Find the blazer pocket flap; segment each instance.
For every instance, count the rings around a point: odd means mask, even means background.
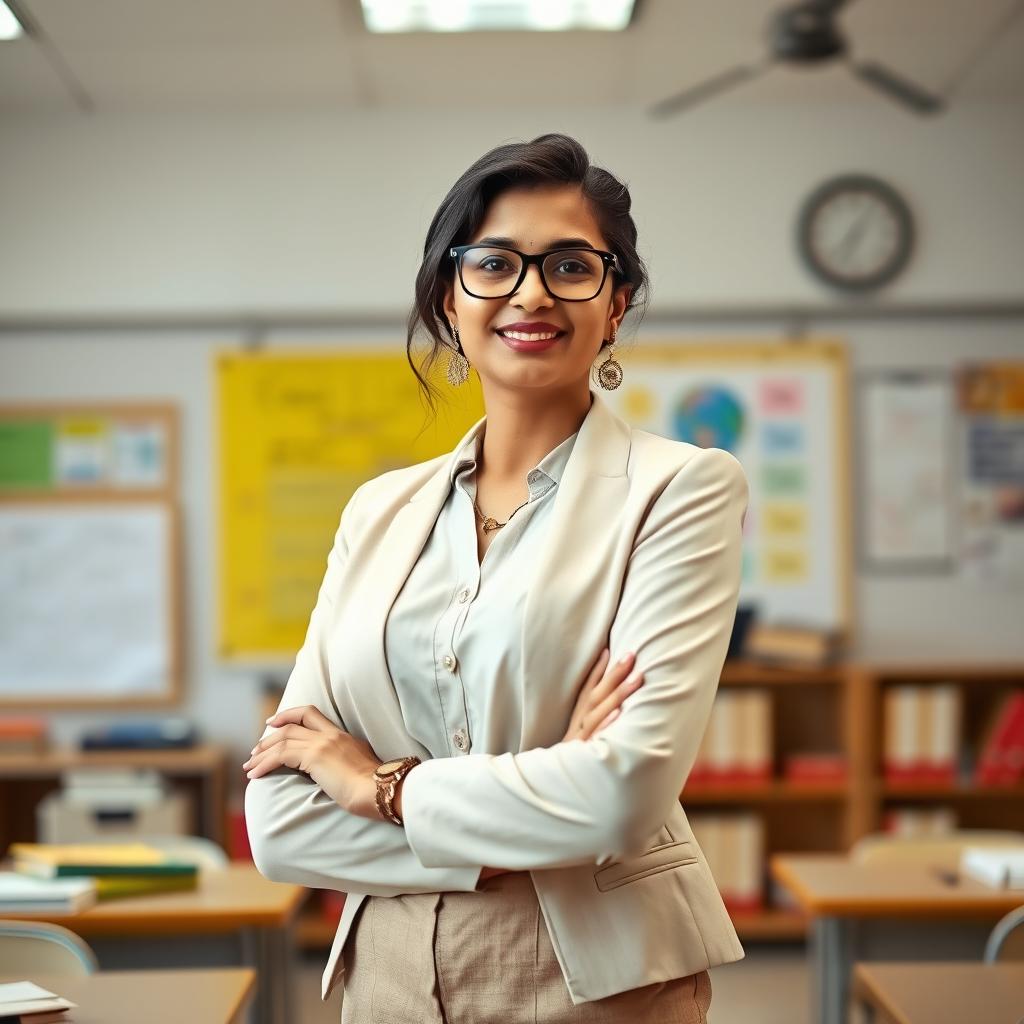
[[[605,891],[657,872],[698,861],[688,840],[664,844],[653,848],[642,855],[608,865],[596,872],[594,876],[598,889]]]

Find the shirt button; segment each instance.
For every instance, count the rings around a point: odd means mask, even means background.
[[[457,598],[459,603],[465,603],[469,599],[470,595],[470,590],[467,588],[463,588],[458,594]]]
[[[538,471],[532,471],[527,475],[528,482],[536,482],[539,478],[540,475]]]
[[[456,660],[451,654],[445,654],[442,660],[444,667],[450,670],[454,671]]]
[[[455,745],[459,750],[464,751],[468,749],[469,745],[469,740],[465,731],[460,728],[454,732],[452,738]]]

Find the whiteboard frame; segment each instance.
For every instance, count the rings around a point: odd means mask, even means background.
[[[82,509],[97,505],[160,508],[166,520],[165,576],[167,617],[165,634],[168,653],[168,674],[159,692],[133,696],[129,693],[105,694],[73,692],[43,696],[27,693],[19,696],[16,691],[0,692],[0,711],[19,710],[40,712],[57,709],[122,710],[179,706],[183,696],[183,630],[181,564],[181,513],[176,497],[178,477],[178,417],[176,407],[168,403],[127,403],[5,404],[0,407],[0,419],[92,416],[119,421],[159,421],[165,429],[166,447],[165,485],[157,488],[63,487],[59,489],[0,490],[0,507],[47,506]]]

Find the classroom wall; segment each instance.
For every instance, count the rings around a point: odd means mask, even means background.
[[[442,193],[469,162],[492,145],[557,129],[573,134],[632,187],[642,248],[654,276],[650,319],[637,338],[779,335],[787,319],[686,328],[684,310],[692,306],[830,305],[830,298],[802,271],[790,244],[795,211],[810,188],[829,174],[852,170],[875,171],[903,190],[919,218],[920,249],[909,271],[884,299],[901,305],[960,302],[983,307],[974,319],[806,323],[805,328],[847,338],[854,368],[953,366],[965,358],[1024,357],[1024,325],[1020,318],[983,316],[986,304],[1024,303],[1020,245],[1024,232],[1024,141],[1019,110],[1006,105],[956,107],[944,118],[924,122],[874,98],[843,108],[742,106],[722,101],[669,122],[649,122],[633,108],[501,115],[305,112],[0,117],[0,225],[0,400],[170,399],[181,405],[188,697],[181,710],[242,753],[259,730],[258,672],[219,665],[215,657],[215,478],[211,362],[215,351],[247,341],[246,314],[352,316],[354,323],[320,331],[280,328],[263,337],[269,344],[399,344],[423,235]],[[1018,593],[991,591],[961,576],[878,577],[858,574],[859,655],[881,659],[1022,659]],[[57,736],[68,739],[95,714],[55,715]],[[163,315],[214,319],[223,326],[153,327]],[[135,328],[89,325],[134,316]]]

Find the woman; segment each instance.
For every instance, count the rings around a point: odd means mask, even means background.
[[[407,341],[410,360],[429,399],[432,389],[411,358],[413,336],[422,324],[433,345],[425,369],[445,350],[454,387],[477,370],[487,411],[450,453],[361,484],[345,508],[306,637],[271,726],[247,762],[246,812],[254,859],[265,876],[349,893],[324,978],[323,998],[344,978],[343,1022],[630,1022],[703,1022],[712,995],[707,968],[743,958],[743,951],[678,798],[707,723],[735,612],[746,483],[733,456],[630,428],[589,385],[596,358],[599,387],[617,387],[623,375],[612,349],[622,318],[647,287],[626,188],[565,135],[553,134],[489,151],[463,174],[439,207],[428,232]]]

